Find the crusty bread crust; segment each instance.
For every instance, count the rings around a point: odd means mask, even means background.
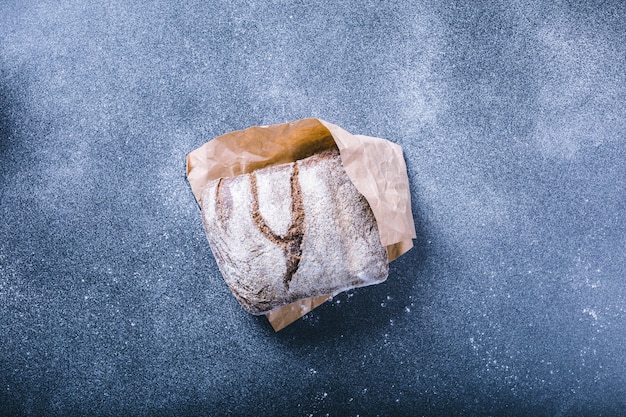
[[[387,252],[381,243],[375,219],[367,201],[356,189],[346,174],[337,150],[323,152],[298,161],[257,170],[252,173],[213,181],[204,188],[202,203],[203,224],[212,250],[224,279],[244,309],[253,314],[263,314],[273,309],[305,298],[326,294],[335,294],[348,289],[383,282],[388,275]]]

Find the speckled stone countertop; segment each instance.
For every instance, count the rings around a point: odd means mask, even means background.
[[[8,0],[0,3],[0,415],[253,415],[257,416],[536,415],[626,415],[626,5],[622,2],[481,2],[275,1],[26,1]],[[387,282],[342,294],[277,334],[265,319],[245,314],[222,280],[203,232],[199,210],[185,177],[185,155],[208,140],[229,131],[317,116],[355,133],[386,138],[404,147],[417,232],[414,249],[391,264]]]

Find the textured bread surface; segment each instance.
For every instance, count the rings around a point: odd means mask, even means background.
[[[257,170],[252,173],[216,180],[207,184],[202,197],[202,214],[204,227],[212,250],[226,283],[245,310],[253,314],[261,314],[301,299],[324,294],[335,294],[348,289],[384,282],[388,274],[387,253],[381,243],[375,219],[368,203],[353,185],[343,168],[338,151],[334,150],[320,153],[299,161]]]

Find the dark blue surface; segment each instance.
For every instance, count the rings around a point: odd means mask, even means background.
[[[188,415],[626,415],[626,7],[623,2],[483,3],[417,2],[218,2],[93,2],[77,1],[4,1],[0,6],[0,415]],[[245,314],[223,283],[203,233],[199,211],[185,178],[184,155],[214,136],[253,125],[277,123],[318,116],[353,132],[387,138],[404,147],[418,232],[414,249],[391,265],[388,282],[341,295],[276,335],[265,319]]]

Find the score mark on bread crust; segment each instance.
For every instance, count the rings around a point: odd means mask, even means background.
[[[249,174],[252,198],[251,213],[253,222],[258,229],[269,241],[283,249],[286,261],[286,270],[283,281],[284,285],[288,289],[293,276],[297,272],[300,262],[302,254],[302,244],[305,231],[305,218],[301,187],[298,180],[298,167],[297,163],[293,163],[290,178],[291,212],[291,222],[285,235],[281,236],[275,233],[269,226],[266,221],[260,213],[258,191],[257,187],[256,176],[254,172]]]

